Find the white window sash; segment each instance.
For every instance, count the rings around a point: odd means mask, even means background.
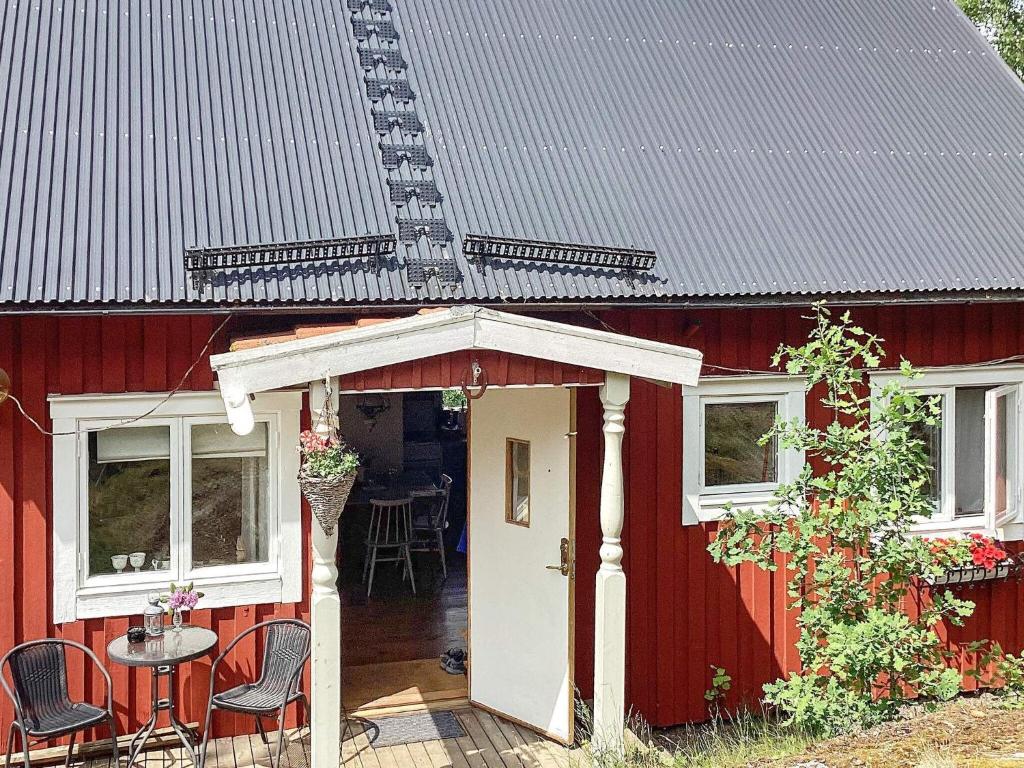
[[[705,486],[705,406],[711,404],[776,403],[776,417],[786,421],[804,418],[806,397],[803,380],[784,375],[732,377],[707,377],[695,388],[685,387],[683,393],[683,525],[720,520],[725,513],[725,506],[730,503],[737,508],[765,509],[773,499],[773,493],[780,483],[793,481],[799,474],[804,462],[804,453],[777,446],[776,463],[776,481],[715,486]]]
[[[1007,540],[1024,539],[1024,525],[1022,521],[1021,482],[1024,477],[1024,431],[1022,427],[1022,395],[1024,391],[1024,365],[1011,364],[998,366],[931,368],[916,369],[920,377],[908,383],[907,387],[926,395],[942,395],[941,506],[932,517],[919,520],[915,526],[915,532],[924,536],[981,533]],[[985,487],[984,514],[956,517],[956,389],[963,387],[995,387],[986,393],[985,416],[985,455],[984,459]],[[1016,454],[1012,462],[1012,479],[1015,495],[1012,511],[996,519],[994,507],[994,457],[995,453],[994,408],[995,398],[1012,392],[1017,394],[1014,450]],[[876,390],[890,381],[903,378],[897,370],[888,370],[871,373],[871,386]]]
[[[211,566],[194,567],[192,553],[192,456],[191,427],[195,425],[212,424],[224,424],[224,420],[207,416],[197,417],[186,417],[182,419],[181,510],[181,535],[176,544],[181,554],[180,579],[186,582],[204,578],[229,578],[236,575],[244,575],[277,573],[279,569],[278,514],[267,514],[268,559],[264,562]],[[267,438],[269,484],[268,502],[278,498],[279,472],[272,458],[280,455],[278,419],[273,413],[256,415],[255,422],[266,424]]]
[[[297,450],[302,396],[298,391],[266,393],[255,397],[254,408],[258,420],[268,422],[268,467],[271,479],[268,491],[268,563],[229,565],[189,570],[181,548],[174,542],[185,542],[185,520],[189,520],[187,544],[191,542],[190,479],[190,448],[187,454],[183,432],[190,423],[227,423],[219,392],[182,392],[161,404],[156,414],[124,427],[169,424],[171,431],[171,571],[143,571],[86,578],[88,535],[88,437],[80,432],[142,416],[166,397],[159,393],[133,393],[122,395],[50,396],[50,411],[54,432],[62,433],[53,438],[52,465],[53,531],[53,621],[58,624],[80,619],[141,613],[147,592],[165,588],[170,580],[191,580],[205,593],[200,607],[209,608],[238,605],[296,602],[302,599],[302,545],[301,498],[296,479],[299,462]]]
[[[120,587],[124,585],[147,585],[154,588],[178,577],[180,566],[174,544],[178,527],[176,511],[180,502],[180,486],[175,480],[180,452],[180,425],[176,419],[148,418],[123,426],[119,426],[123,419],[85,419],[77,421],[79,447],[78,454],[78,480],[77,523],[79,527],[77,553],[77,587]],[[90,515],[89,500],[90,496],[89,477],[89,433],[111,427],[129,429],[136,427],[166,426],[169,430],[170,441],[169,536],[170,558],[170,571],[150,571],[151,553],[147,552],[143,566],[139,572],[135,572],[129,563],[123,573],[91,575],[89,571],[89,547],[90,543],[89,524]]]
[[[985,413],[985,513],[987,528],[995,530],[1014,522],[1020,517],[1020,479],[1024,473],[1021,466],[1021,384],[1010,384],[986,392]],[[1003,511],[997,510],[995,504],[996,488],[998,483],[997,470],[997,446],[1000,430],[1004,427],[996,419],[998,400],[1013,397],[1013,406],[1009,415],[1014,425],[1012,435],[1007,436],[1006,442],[1008,450],[1006,464],[1007,476],[1006,481],[1010,488],[1012,495]]]
[[[704,495],[732,495],[746,493],[770,492],[778,486],[778,480],[773,481],[727,484],[710,486],[706,484],[706,436],[707,432],[706,413],[708,405],[728,404],[733,405],[775,403],[776,418],[783,417],[786,411],[786,394],[764,395],[741,394],[735,395],[704,396],[700,398],[700,419],[698,455],[699,459],[699,494]],[[784,450],[781,445],[776,445],[776,478],[781,477],[783,470],[782,465],[785,459]]]

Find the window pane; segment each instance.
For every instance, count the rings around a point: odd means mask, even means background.
[[[984,514],[985,479],[984,461],[985,451],[985,394],[987,387],[956,388],[955,397],[955,515],[957,518]]]
[[[191,426],[191,447],[192,568],[242,563],[267,562],[269,554],[269,535],[267,522],[269,490],[267,424],[259,421],[247,436],[236,436],[227,424],[204,424]]]
[[[524,441],[508,439],[506,443],[506,509],[505,516],[507,522],[528,526],[530,522],[530,444]]]
[[[705,405],[704,462],[704,487],[771,482],[777,482],[777,442],[774,438],[762,447],[757,441],[772,428],[777,414],[777,402],[771,401],[756,403],[717,403]]]
[[[995,476],[993,505],[997,518],[1003,515],[1015,505],[1015,492],[1012,469],[1015,463],[1016,427],[1016,394],[1012,392],[995,398],[996,407],[995,420],[995,463],[994,472]]]
[[[115,428],[89,434],[88,536],[89,540],[88,575],[134,572],[137,568],[127,561],[134,554],[141,570],[168,570],[170,554],[170,429],[166,425]]]
[[[932,500],[938,510],[940,501],[942,469],[941,464],[942,429],[941,420],[937,420],[936,424],[930,425],[919,422],[912,425],[910,430],[912,437],[921,440],[924,444],[924,448],[930,467],[929,477],[924,489],[925,495]]]

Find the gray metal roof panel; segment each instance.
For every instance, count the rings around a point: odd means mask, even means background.
[[[1024,88],[949,0],[845,0],[841,2],[717,0],[562,3],[549,0],[394,0],[391,14],[415,99],[406,105],[386,96],[376,108],[416,110],[442,204],[431,208],[411,199],[400,213],[391,202],[364,77],[388,74],[361,68],[348,5],[338,0],[207,0],[155,5],[137,0],[20,2],[5,4],[0,21],[0,126],[0,303],[167,302],[319,303],[473,300],[531,301],[842,292],[1020,289],[1024,271]],[[444,218],[455,239],[445,252],[461,269],[460,285],[411,284],[403,258],[436,258],[439,250],[424,242],[406,247],[381,271],[360,262],[256,268],[220,274],[202,294],[194,291],[182,265],[183,249],[397,232],[395,218]],[[459,253],[466,233],[656,249],[655,274],[630,277],[607,270],[493,260],[478,269]],[[391,178],[427,178],[403,166]]]

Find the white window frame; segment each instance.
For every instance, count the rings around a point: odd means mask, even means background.
[[[915,369],[922,375],[908,385],[926,396],[942,396],[943,422],[941,449],[942,471],[940,475],[940,509],[931,517],[915,524],[915,532],[927,536],[980,533],[1008,541],[1024,539],[1021,500],[1021,483],[1024,478],[1024,435],[1022,431],[1022,399],[1024,394],[1024,365],[1011,364],[980,367],[958,366]],[[985,423],[985,508],[983,514],[955,519],[955,425],[956,421],[955,390],[964,387],[994,387],[1004,391],[1016,390],[1017,412],[1015,454],[1013,464],[1015,493],[1014,514],[997,522],[992,498],[990,472],[994,435],[989,403],[991,391],[986,394]],[[898,370],[884,370],[870,373],[871,387],[877,391],[891,381],[903,378]]]
[[[803,380],[785,375],[708,377],[701,378],[698,387],[683,387],[683,525],[690,525],[723,519],[727,503],[740,508],[766,509],[779,483],[792,481],[799,475],[804,463],[804,452],[778,447],[776,482],[704,487],[703,483],[705,406],[709,404],[776,402],[778,416],[784,420],[804,419],[806,395]]]
[[[156,411],[133,425],[170,427],[171,455],[187,456],[192,424],[227,423],[220,394],[215,392],[179,392],[163,403],[166,393],[139,393],[101,395],[49,396],[50,412],[54,432],[52,476],[53,518],[53,588],[54,624],[89,618],[141,614],[148,591],[163,590],[179,571],[178,559],[190,545],[191,501],[186,489],[190,487],[191,462],[185,459],[171,480],[171,510],[181,510],[181,514],[171,513],[171,573],[151,571],[87,577],[88,515],[88,432],[144,415],[159,404]],[[302,400],[301,392],[275,392],[256,395],[252,406],[257,420],[267,424],[270,509],[268,513],[268,558],[267,562],[197,568],[184,575],[204,594],[200,607],[211,608],[240,605],[299,602],[302,597],[302,572],[301,498],[297,480],[299,458],[297,450]]]

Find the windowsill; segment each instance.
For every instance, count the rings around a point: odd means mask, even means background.
[[[284,595],[282,575],[265,573],[225,578],[198,578],[194,580],[195,589],[204,593],[199,605],[200,609],[287,602],[297,602],[300,597]],[[101,618],[131,615],[141,615],[147,604],[146,595],[154,591],[166,592],[169,582],[165,579],[158,581],[138,582],[115,588],[108,585],[80,587],[76,596],[76,619]]]
[[[914,534],[929,538],[966,535],[977,533],[1003,541],[1019,540],[1021,532],[1021,524],[1012,524],[994,530],[986,525],[986,515],[975,515],[951,520],[925,520],[915,525],[913,529]]]
[[[726,506],[731,503],[732,508],[736,510],[752,509],[756,512],[762,512],[767,510],[773,498],[773,493],[771,489],[753,491],[722,493],[706,493],[695,497],[691,496],[687,505],[688,510],[696,510],[696,522],[714,522],[722,520],[727,514]]]

